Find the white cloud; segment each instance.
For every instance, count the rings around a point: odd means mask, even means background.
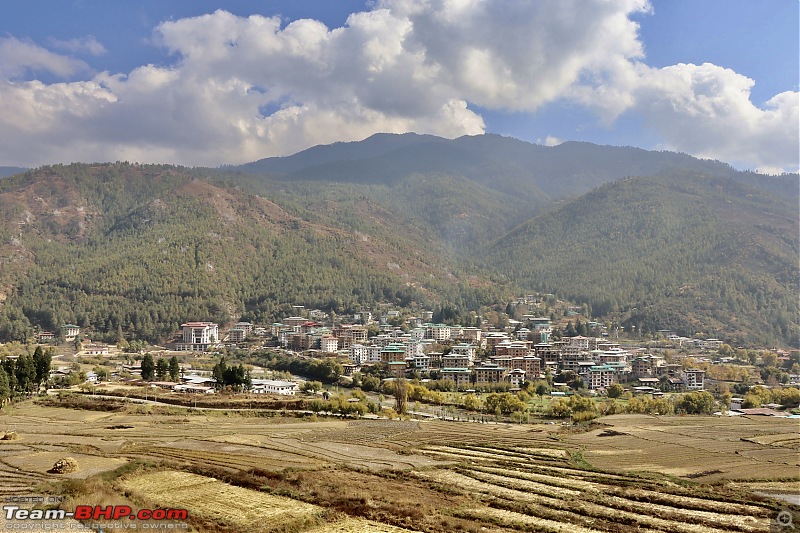
[[[172,65],[144,65],[128,73],[100,73],[85,81],[51,84],[17,81],[22,75],[43,71],[63,77],[88,70],[87,64],[14,38],[0,39],[0,160],[5,164],[33,165],[56,161],[124,159],[206,165],[249,161],[267,156],[288,154],[319,143],[360,139],[374,133],[415,131],[450,137],[484,132],[484,121],[469,105],[496,110],[533,112],[555,101],[580,102],[610,126],[622,112],[639,113],[662,136],[664,147],[753,166],[797,169],[797,93],[778,94],[761,109],[750,102],[751,79],[714,65],[676,65],[660,69],[648,68],[631,14],[650,10],[647,0],[567,0],[532,2],[525,0],[383,0],[371,11],[352,14],[343,27],[331,29],[316,20],[298,20],[284,26],[278,17],[239,17],[224,11],[162,23],[154,29],[155,41],[175,57]],[[52,44],[74,53],[100,54],[105,49],[91,37]]]
[[[49,73],[63,78],[84,70],[88,70],[88,66],[84,62],[51,52],[31,42],[11,37],[0,37],[0,79],[15,79],[30,73]]]
[[[48,39],[53,47],[67,52],[76,53],[84,53],[93,56],[99,56],[107,53],[106,49],[93,35],[66,40],[59,40],[54,38]]]
[[[749,167],[777,167],[798,170],[798,147],[800,143],[800,92],[786,92],[773,96],[761,109],[751,102],[751,91],[754,81],[731,70],[711,64],[679,64],[659,69],[649,69],[644,71],[635,95],[634,109],[645,117],[649,125],[663,137],[665,147],[690,153],[699,157],[713,158]]]

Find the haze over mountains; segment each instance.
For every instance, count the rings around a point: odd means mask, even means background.
[[[744,344],[797,345],[798,225],[798,175],[771,177],[738,171],[721,162],[700,160],[681,154],[568,142],[550,148],[492,135],[449,140],[426,135],[379,134],[360,142],[315,147],[291,156],[220,169],[192,169],[124,164],[51,166],[0,181],[1,280],[5,299],[0,317],[0,336],[17,337],[34,325],[47,329],[74,320],[109,337],[122,333],[156,340],[183,320],[244,318],[259,322],[280,316],[287,304],[297,303],[346,311],[384,301],[398,303],[451,304],[464,313],[524,291],[546,291],[589,305],[596,316],[650,331],[667,328],[686,334],[704,333]]]

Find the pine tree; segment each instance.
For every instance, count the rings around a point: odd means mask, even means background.
[[[144,357],[141,364],[141,371],[142,379],[148,381],[153,380],[154,376],[155,367],[155,363],[151,354],[147,353]]]
[[[174,382],[178,381],[180,377],[180,366],[176,356],[171,356],[169,363],[169,372],[170,380]]]
[[[163,358],[159,358],[156,364],[156,377],[160,380],[165,379],[169,371],[169,365],[166,359],[162,357]]]

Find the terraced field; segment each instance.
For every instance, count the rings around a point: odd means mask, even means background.
[[[449,532],[572,531],[713,533],[769,531],[770,519],[783,510],[798,512],[800,508],[765,495],[790,493],[800,482],[796,421],[752,418],[612,416],[589,430],[557,426],[428,421],[353,420],[315,421],[159,410],[102,413],[37,406],[31,402],[0,413],[0,431],[17,431],[20,440],[0,442],[0,495],[72,493],[78,503],[191,508],[188,528],[199,531],[408,532]],[[46,472],[56,459],[67,455],[77,458],[80,471],[64,476]],[[65,476],[84,484],[63,485]],[[127,463],[126,469],[107,475]]]

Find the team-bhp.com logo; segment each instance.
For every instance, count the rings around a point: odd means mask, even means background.
[[[101,506],[77,505],[74,512],[57,509],[42,510],[38,509],[29,510],[12,505],[3,506],[6,520],[63,520],[67,518],[72,518],[76,520],[118,520],[126,518],[133,520],[186,520],[188,516],[187,509],[141,509],[135,512],[131,507],[122,505],[116,506]]]

